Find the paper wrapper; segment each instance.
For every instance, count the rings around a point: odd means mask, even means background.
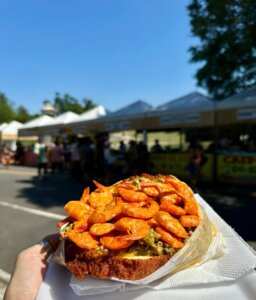
[[[221,233],[209,217],[204,208],[200,205],[200,210],[202,221],[193,234],[188,240],[185,246],[180,250],[163,266],[149,276],[139,280],[132,281],[124,280],[120,280],[116,278],[112,278],[112,280],[95,279],[88,276],[82,281],[78,280],[72,275],[71,286],[77,295],[86,295],[99,294],[113,291],[118,289],[121,290],[128,290],[146,287],[160,289],[169,287],[171,278],[172,278],[182,270],[195,270],[195,267],[213,259],[221,256],[227,252],[226,244]],[[64,245],[62,242],[55,256],[55,261],[61,264],[64,264]],[[197,195],[196,197],[198,202],[205,201]],[[194,277],[191,273],[190,277]]]

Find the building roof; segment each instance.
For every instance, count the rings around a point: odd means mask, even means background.
[[[54,118],[47,115],[44,115],[40,116],[30,121],[29,121],[23,125],[22,129],[31,128],[40,127],[42,126],[51,124],[53,122]]]
[[[178,110],[176,109],[183,110],[195,110],[199,111],[208,110],[209,108],[213,108],[213,101],[208,97],[198,92],[193,92],[186,95],[169,101],[163,104],[156,107],[156,111],[159,110],[165,111],[168,110]]]
[[[7,124],[2,128],[0,130],[2,134],[16,134],[18,133],[18,129],[22,128],[23,126],[23,124],[14,120]]]
[[[56,117],[55,118],[51,124],[48,125],[56,125],[70,123],[73,121],[77,120],[79,116],[79,115],[73,112],[69,111],[64,113],[60,115],[59,115]]]
[[[139,114],[150,111],[154,109],[152,105],[149,104],[144,101],[140,100],[138,100],[116,111],[109,114],[108,117],[119,116],[123,116],[130,115]]]
[[[108,113],[106,109],[101,105],[100,105],[98,106],[97,106],[88,111],[85,112],[78,116],[78,117],[74,122],[77,122],[87,121],[99,118],[99,117],[106,116]],[[72,122],[70,122],[68,123],[74,123]]]
[[[229,97],[223,100],[217,102],[217,108],[219,109],[238,108],[244,108],[254,106],[256,106],[256,85],[255,85],[239,93]]]

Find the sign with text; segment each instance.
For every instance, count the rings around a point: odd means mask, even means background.
[[[238,180],[238,178],[240,182],[245,182],[251,183],[252,181],[256,181],[256,154],[221,154],[219,155],[218,156],[218,169],[217,173],[220,180]]]
[[[182,179],[182,178],[187,179],[190,175],[188,169],[189,157],[188,153],[151,153],[150,158],[149,165],[150,173],[155,174],[170,174]],[[212,167],[213,159],[212,155],[207,154],[207,161],[202,168],[201,172],[202,176],[202,180],[207,181],[211,181],[213,172],[212,171]]]
[[[171,115],[163,117],[160,118],[160,124],[163,125],[169,125],[179,123],[198,123],[200,120],[199,114],[197,113],[193,114],[183,114]]]
[[[125,122],[113,123],[109,123],[105,124],[105,129],[108,131],[123,130],[127,130],[131,128],[130,123],[131,122],[127,121]]]

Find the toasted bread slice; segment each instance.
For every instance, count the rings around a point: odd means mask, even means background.
[[[173,255],[151,256],[130,256],[132,255],[124,256],[116,256],[109,254],[97,254],[93,251],[82,251],[74,257],[70,257],[66,256],[66,267],[74,274],[77,279],[82,280],[88,275],[99,278],[117,278],[127,280],[137,280],[145,277],[149,275],[158,269],[168,261]]]

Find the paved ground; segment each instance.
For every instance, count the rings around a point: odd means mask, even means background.
[[[14,264],[16,255],[23,249],[33,244],[47,234],[57,231],[55,225],[64,213],[63,206],[67,201],[78,199],[82,193],[85,186],[84,182],[72,179],[68,174],[60,175],[49,175],[45,180],[36,180],[36,170],[32,168],[12,166],[7,170],[0,165],[0,230],[0,237],[1,241],[0,246],[0,299],[2,299],[4,289],[8,280]],[[232,227],[248,242],[256,249],[256,190],[252,187],[229,185],[204,185],[199,186],[199,193],[219,214]]]

